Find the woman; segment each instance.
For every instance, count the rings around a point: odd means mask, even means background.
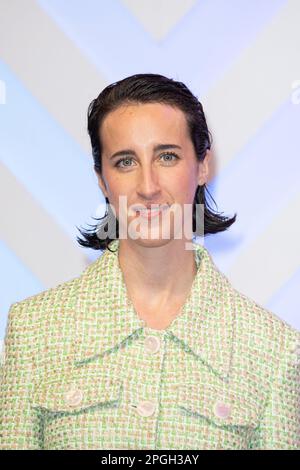
[[[202,106],[184,84],[156,74],[142,74],[129,77],[105,88],[90,105],[88,113],[88,129],[91,140],[96,175],[108,205],[107,214],[94,229],[83,232],[84,238],[78,240],[81,245],[105,252],[78,277],[10,306],[5,342],[5,360],[2,373],[1,402],[1,448],[8,449],[295,449],[299,447],[299,357],[300,333],[285,322],[234,289],[227,278],[217,268],[207,250],[192,239],[195,234],[211,234],[228,229],[235,220],[213,213],[207,202],[205,192],[208,179],[211,141]],[[187,213],[182,210],[186,206],[193,209]]]

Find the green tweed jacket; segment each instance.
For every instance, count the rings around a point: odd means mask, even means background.
[[[128,296],[118,258],[119,241],[115,239],[110,246],[117,252],[106,251],[78,277],[12,305],[9,312],[5,338],[5,352],[1,375],[1,449],[177,449],[300,449],[300,333],[274,314],[235,290],[225,275],[218,270],[206,248],[194,244],[198,270],[188,297],[179,316],[164,330],[150,329],[138,316]]]

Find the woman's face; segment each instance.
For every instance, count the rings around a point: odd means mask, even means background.
[[[189,135],[185,115],[181,110],[165,104],[155,103],[123,105],[107,115],[102,124],[100,131],[100,137],[102,144],[102,176],[98,175],[99,186],[115,210],[118,221],[126,221],[127,226],[138,229],[137,222],[141,221],[138,243],[148,245],[151,237],[151,246],[164,244],[174,237],[176,230],[174,226],[174,218],[181,212],[182,227],[183,225],[184,204],[188,204],[192,207],[197,186],[206,183],[208,179],[208,159],[210,152],[208,151],[204,162],[197,161],[193,145]],[[166,209],[155,216],[155,212],[148,214],[133,211],[133,205],[140,205],[145,207],[152,204],[163,205]],[[126,205],[126,214],[119,198],[121,196],[125,197]],[[192,228],[192,217],[188,220],[184,219]],[[167,217],[170,225],[164,223]],[[168,233],[166,238],[166,229]]]

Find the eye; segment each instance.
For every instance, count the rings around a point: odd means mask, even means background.
[[[120,163],[128,161],[132,161],[132,158],[130,158],[126,157],[126,158],[121,159],[114,165],[117,167],[122,167],[120,168],[129,167],[129,165],[121,166]]]
[[[170,157],[170,156],[175,158],[171,159],[170,158],[166,160],[164,161],[168,163],[170,162],[171,163],[176,160],[179,159],[178,155],[176,153],[172,152],[167,152],[165,153],[164,153],[159,157],[163,158],[167,156]]]
[[[166,164],[171,163],[179,158],[177,154],[173,152],[166,152],[162,154],[161,153],[160,158],[170,157],[167,159],[165,159]],[[116,162],[115,166],[120,168],[124,168],[128,167],[128,169],[131,165],[124,164],[125,161],[126,162],[132,162],[132,158],[126,157],[121,159]],[[172,157],[174,158],[169,158]],[[123,162],[123,165],[120,164],[122,164]]]

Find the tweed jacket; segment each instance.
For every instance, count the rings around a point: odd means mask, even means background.
[[[77,277],[10,306],[6,329],[4,360],[1,373],[1,449],[166,449],[238,449],[299,449],[300,433],[299,373],[300,361],[300,333],[283,320],[237,291],[218,269],[206,248],[193,242],[197,271],[192,287],[180,313],[165,330],[150,329],[137,314],[128,295],[118,258],[119,240],[114,240],[110,246],[114,253],[107,250]]]

